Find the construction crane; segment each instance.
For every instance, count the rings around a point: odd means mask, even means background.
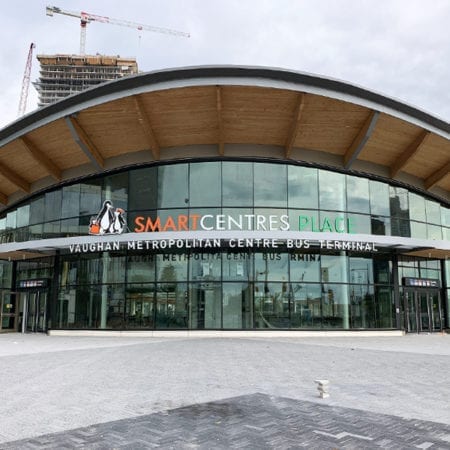
[[[33,49],[35,48],[35,44],[31,42],[29,49],[28,55],[23,77],[20,97],[18,111],[18,118],[25,114],[28,95],[30,80],[31,71],[32,63],[32,59]]]
[[[123,20],[115,19],[109,17],[92,14],[84,12],[77,12],[65,10],[54,6],[46,6],[46,14],[49,16],[53,16],[53,14],[60,14],[81,19],[80,20],[80,55],[85,55],[86,35],[86,30],[87,24],[94,21],[133,28],[139,30],[143,30],[167,34],[177,36],[190,37],[189,33],[179,31],[170,29],[152,26]]]

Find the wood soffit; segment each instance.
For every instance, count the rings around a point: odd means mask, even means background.
[[[340,169],[353,168],[358,161],[384,166],[393,179],[411,175],[422,180],[423,188],[427,190],[437,187],[448,192],[450,167],[450,140],[398,118],[370,108],[319,95],[269,87],[217,85],[176,88],[130,95],[81,110],[76,114],[57,119],[18,137],[0,149],[0,178],[12,184],[18,190],[28,193],[44,173],[58,182],[64,179],[64,170],[90,163],[93,174],[105,169],[109,158],[145,150],[149,150],[149,161],[170,158],[171,148],[206,144],[217,146],[216,156],[227,156],[227,144],[254,144],[280,147],[283,153],[277,152],[274,157],[301,161],[304,150],[318,150],[342,159]],[[22,161],[27,173],[9,167],[6,147],[14,149],[14,157]],[[0,192],[0,202],[7,205],[10,192]],[[31,163],[40,166],[35,179],[29,169]],[[200,148],[198,156],[203,156]]]

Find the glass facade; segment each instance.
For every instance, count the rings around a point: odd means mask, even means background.
[[[439,280],[442,309],[438,312],[450,322],[448,298],[449,265],[437,260],[401,257],[389,252],[370,253],[282,247],[278,249],[236,248],[149,250],[124,250],[70,254],[68,250],[58,251],[55,257],[15,263],[15,276],[10,262],[1,265],[3,289],[14,289],[21,280],[50,279],[49,327],[53,329],[367,329],[395,329],[405,326],[402,298],[407,294],[401,283],[406,278]],[[39,195],[0,216],[0,243],[87,235],[91,217],[97,215],[106,199],[125,211],[128,231],[197,231],[201,223],[204,230],[228,230],[261,231],[282,230],[394,236],[448,241],[450,234],[450,212],[446,206],[404,188],[379,181],[317,168],[270,162],[240,160],[183,162],[135,168],[82,181]]]

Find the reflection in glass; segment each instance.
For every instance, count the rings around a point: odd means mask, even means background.
[[[324,170],[319,170],[319,187],[320,209],[327,210],[335,210],[344,211],[346,208],[346,193],[345,182],[346,180],[345,175]]]
[[[249,284],[244,282],[245,283],[224,283],[222,296],[223,300],[223,329],[247,329],[252,328],[252,310],[251,291]]]
[[[301,283],[306,282],[320,282],[320,254],[291,253],[289,256],[290,262],[290,277],[291,283],[297,282]]]
[[[220,205],[221,197],[221,167],[219,162],[204,162],[204,163],[190,164],[189,189],[189,203],[191,207],[206,207],[211,206],[216,207]]]
[[[287,169],[285,165],[281,164],[255,163],[254,166],[254,202],[255,206],[283,207],[287,207]]]
[[[425,198],[411,192],[409,194],[409,201],[410,219],[416,221],[421,221],[426,222],[425,203]]]
[[[156,329],[184,329],[188,327],[188,304],[187,285],[184,283],[165,283],[157,285],[156,296],[156,308],[155,321]]]
[[[241,252],[233,252],[229,251],[222,254],[222,274],[223,280],[228,281],[232,281],[249,280],[251,277],[253,272],[252,269],[252,264],[253,258],[251,254],[245,251]]]
[[[222,313],[221,284],[217,282],[205,282],[201,283],[190,283],[190,329],[218,329],[222,328]]]
[[[369,190],[369,184],[368,180],[363,178],[352,176],[346,176],[347,184],[347,211],[354,211],[362,213],[370,213]]]
[[[128,172],[124,172],[118,174],[107,176],[104,180],[102,201],[110,200],[115,208],[120,208],[126,211],[128,208]],[[145,195],[145,192],[140,192],[139,195]]]
[[[339,328],[348,329],[350,325],[349,318],[349,286],[345,284],[340,285],[332,284],[322,284],[322,312],[323,316],[322,319],[324,328]]]
[[[255,283],[254,290],[254,324],[255,328],[290,328],[290,313],[291,315],[288,287],[288,283]]]
[[[317,169],[307,167],[295,166],[288,166],[288,208],[307,208],[318,209],[318,178]]]
[[[378,216],[372,216],[371,219],[372,230],[372,234],[377,235],[391,235],[390,224],[390,219],[386,217]]]
[[[154,284],[128,284],[126,292],[126,326],[128,329],[141,328],[153,329],[154,325],[154,303],[155,293]]]
[[[253,166],[251,163],[235,162],[222,162],[222,186],[223,206],[253,206]]]
[[[374,215],[389,216],[390,212],[389,190],[389,186],[385,183],[380,182],[371,180],[370,183],[370,199],[371,213]]]
[[[219,280],[221,276],[221,253],[195,253],[191,255],[190,268],[190,280],[202,280],[206,281],[213,280]]]
[[[184,253],[169,253],[165,254],[157,254],[157,282],[164,284],[172,284],[178,282],[187,280],[187,276],[189,255]]]
[[[408,192],[406,189],[391,186],[389,189],[390,195],[390,213],[392,217],[409,220],[409,215]]]
[[[157,167],[151,167],[131,171],[129,178],[129,198],[128,209],[129,211],[138,210],[146,210],[156,208],[157,178]]]
[[[158,207],[163,208],[179,208],[188,206],[189,199],[188,190],[188,164],[178,164],[174,165],[160,166],[158,169]]]
[[[291,311],[291,328],[320,328],[322,325],[322,293],[320,284],[298,283],[291,283],[290,290],[290,295],[292,300]]]
[[[426,218],[428,223],[439,225],[441,224],[441,216],[440,205],[436,202],[434,202],[430,200],[426,200],[425,204],[426,206]]]
[[[80,215],[80,184],[74,184],[76,185],[67,186],[63,187],[62,192],[62,205],[61,216],[62,218],[77,217]]]
[[[284,253],[257,253],[255,256],[255,281],[287,281],[289,276],[288,261],[288,255]]]

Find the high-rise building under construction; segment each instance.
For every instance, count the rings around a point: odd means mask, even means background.
[[[118,56],[92,55],[74,55],[59,54],[55,55],[38,55],[37,58],[40,63],[39,79],[34,83],[39,95],[38,104],[39,107],[46,106],[72,94],[77,93],[98,84],[138,73],[138,67],[135,58],[125,58]]]

